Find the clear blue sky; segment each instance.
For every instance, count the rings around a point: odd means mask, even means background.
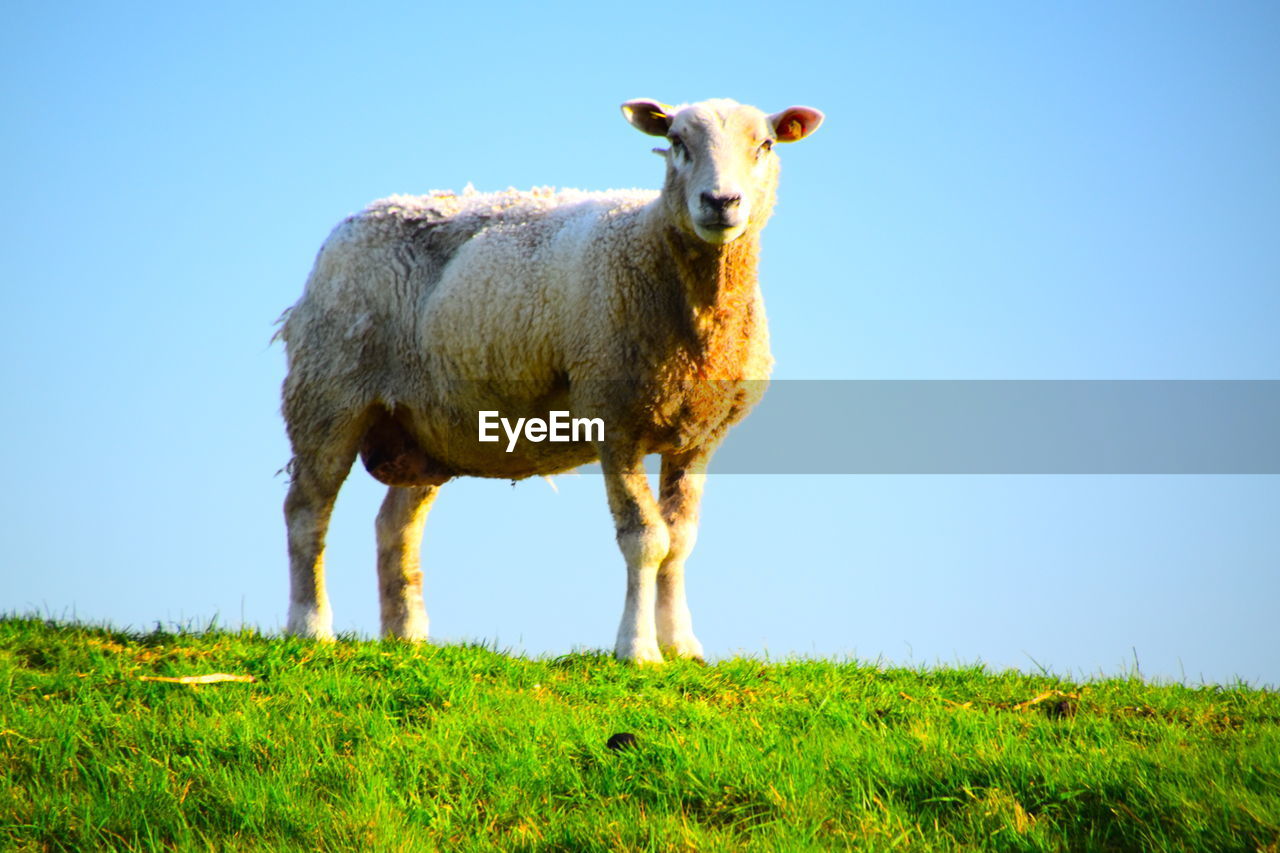
[[[288,595],[281,506],[288,449],[277,408],[284,354],[268,343],[276,316],[297,298],[317,248],[335,222],[378,196],[443,188],[657,186],[662,165],[618,111],[620,101],[641,96],[676,102],[726,95],[773,111],[797,102],[825,110],[828,123],[810,140],[785,148],[780,204],[766,233],[762,274],[779,377],[841,379],[1280,379],[1280,6],[1269,2],[713,4],[617,9],[606,4],[90,4],[78,9],[16,1],[0,30],[0,157],[4,170],[0,224],[0,426],[9,455],[0,496],[0,607],[141,627],[187,621],[281,627]],[[1280,683],[1280,481],[1266,476],[732,476],[712,479],[689,581],[696,628],[709,653],[852,655],[918,664],[970,662],[1089,675],[1131,667],[1168,679]],[[541,481],[451,483],[430,516],[424,549],[433,635],[448,640],[479,639],[534,654],[612,645],[625,577],[598,476]],[[357,470],[341,497],[330,540],[329,575],[338,631],[377,632],[372,520],[382,489]]]

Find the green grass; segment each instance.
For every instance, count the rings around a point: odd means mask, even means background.
[[[1276,850],[1280,835],[1280,694],[1259,689],[1152,685],[1133,678],[1073,683],[1050,676],[987,672],[980,667],[911,670],[811,660],[777,663],[748,659],[636,669],[595,653],[532,661],[480,647],[349,641],[327,644],[241,632],[135,634],[26,618],[0,620],[0,849],[807,850]],[[140,679],[218,672],[254,676],[255,682],[193,686]],[[617,731],[635,734],[635,747],[610,751],[605,743]]]

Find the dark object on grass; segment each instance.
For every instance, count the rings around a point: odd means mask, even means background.
[[[1045,713],[1051,718],[1056,719],[1074,717],[1077,711],[1077,706],[1075,702],[1068,698],[1063,698],[1056,701],[1048,703],[1044,706]]]
[[[617,751],[635,748],[637,745],[637,739],[634,734],[627,732],[619,732],[610,736],[605,746],[610,750]]]

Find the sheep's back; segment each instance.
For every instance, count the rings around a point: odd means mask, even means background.
[[[340,223],[322,247],[302,298],[290,311],[282,331],[289,352],[291,381],[328,385],[335,396],[352,402],[417,402],[424,410],[452,395],[449,384],[459,380],[517,379],[538,394],[561,378],[564,342],[577,336],[592,313],[593,288],[601,286],[586,262],[588,248],[596,244],[603,223],[616,223],[654,198],[656,193],[629,191],[602,193],[536,190],[527,192],[475,193],[388,197]]]

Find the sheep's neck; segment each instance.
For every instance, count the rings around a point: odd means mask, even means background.
[[[667,234],[668,247],[681,289],[680,309],[686,333],[681,347],[687,354],[698,379],[737,379],[759,319],[756,315],[759,234],[752,230],[726,245],[713,246],[674,231]]]

